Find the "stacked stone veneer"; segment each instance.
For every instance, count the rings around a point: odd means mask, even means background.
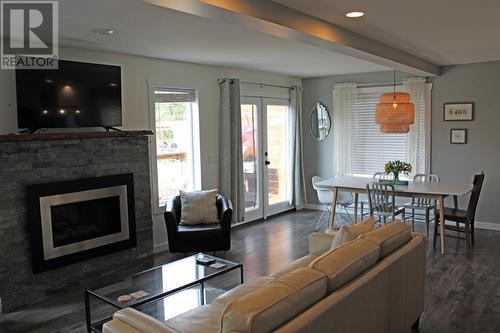
[[[151,266],[153,249],[150,178],[148,139],[145,135],[117,137],[85,138],[62,140],[44,140],[8,142],[0,142],[0,295],[2,302],[2,310],[6,312],[25,304],[33,303],[44,298],[51,293],[68,286],[81,289],[99,286],[123,276]],[[37,274],[33,274],[31,260],[31,237],[27,211],[26,186],[32,184],[46,183],[92,177],[113,175],[133,172],[134,177],[137,247],[120,251]]]

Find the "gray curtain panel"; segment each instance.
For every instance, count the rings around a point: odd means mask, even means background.
[[[291,159],[292,171],[291,173],[292,195],[290,199],[290,204],[294,205],[298,208],[302,208],[306,194],[306,189],[302,153],[302,87],[295,86],[290,89],[290,127],[292,131],[291,139],[292,141],[290,145],[291,149]]]
[[[220,190],[227,198],[231,200],[233,207],[233,222],[240,222],[244,221],[245,206],[244,205],[244,186],[243,169],[242,146],[241,119],[240,86],[238,79],[233,79],[225,78],[219,82],[220,94],[220,109],[219,150]]]

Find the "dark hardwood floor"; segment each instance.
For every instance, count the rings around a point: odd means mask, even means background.
[[[500,332],[500,232],[476,229],[476,247],[471,255],[466,255],[464,242],[450,238],[446,239],[446,254],[443,258],[437,250],[432,250],[432,242],[429,240],[427,267],[427,288],[425,309],[420,324],[420,332],[429,333],[468,332]],[[313,230],[320,213],[316,211],[304,210],[275,217],[266,222],[254,223],[234,228],[232,236],[232,249],[227,255],[226,259],[242,262],[244,266],[245,280],[250,280],[277,270],[289,262],[307,254],[307,237]],[[83,291],[70,289],[60,292],[40,303],[22,308],[7,314],[0,314],[0,332],[84,332]],[[177,258],[167,253],[162,253],[155,256],[155,260],[158,265]]]

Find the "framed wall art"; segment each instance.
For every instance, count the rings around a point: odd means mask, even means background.
[[[466,144],[467,142],[467,129],[451,129],[450,132],[450,143],[453,144]]]
[[[444,121],[472,121],[473,119],[474,108],[474,104],[470,102],[466,103],[444,103]]]

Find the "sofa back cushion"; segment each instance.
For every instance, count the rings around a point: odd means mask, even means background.
[[[328,278],[328,292],[330,293],[341,287],[365,271],[376,263],[379,257],[379,247],[372,241],[361,239],[357,239],[353,241],[335,249],[329,251],[319,257],[310,264],[309,267],[325,274]]]
[[[380,247],[380,259],[385,258],[389,254],[402,246],[408,242],[411,238],[411,227],[400,221],[394,221],[377,229],[364,234],[360,238],[366,239],[372,241]]]
[[[375,224],[375,220],[373,216],[370,216],[365,220],[359,223],[351,225],[348,226],[350,232],[356,237],[357,237],[367,232],[374,230]]]
[[[352,241],[360,236],[365,233],[373,230],[375,225],[375,221],[373,217],[370,217],[364,221],[357,224],[343,226],[339,231],[337,231],[333,239],[330,249],[332,250],[347,243]]]
[[[327,284],[326,276],[320,272],[309,268],[301,268],[273,280],[251,292],[235,300],[228,305],[222,320],[222,332],[257,333],[261,333],[270,332],[278,328],[326,296]]]

